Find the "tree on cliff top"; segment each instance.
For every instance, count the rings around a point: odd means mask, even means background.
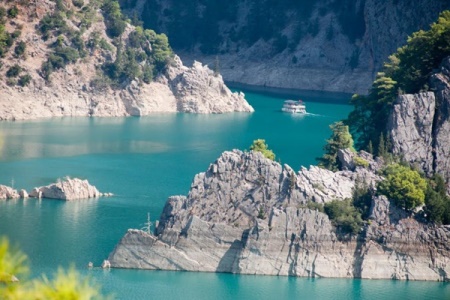
[[[412,34],[408,39],[406,45],[400,48],[392,55],[384,65],[383,69],[377,76],[367,96],[353,95],[351,102],[354,106],[354,110],[350,114],[346,122],[350,127],[351,132],[357,137],[356,144],[358,148],[367,148],[371,141],[377,150],[380,133],[385,133],[388,116],[394,101],[399,94],[406,93],[415,93],[428,90],[428,79],[444,58],[450,55],[450,11],[443,11],[437,22],[432,24],[430,30],[426,31],[421,30]]]
[[[268,146],[266,143],[264,139],[256,139],[258,140],[254,140],[252,145],[250,146],[250,150],[260,152],[267,158],[273,160],[275,160],[275,155],[273,151],[269,149],[268,150]]]
[[[324,147],[325,154],[322,157],[317,159],[319,162],[319,166],[320,166],[333,171],[337,171],[340,167],[337,158],[337,154],[338,150],[350,148],[350,149],[354,150],[353,145],[353,139],[349,131],[349,127],[345,125],[340,121],[329,126],[332,131],[331,137],[327,141],[327,143]]]

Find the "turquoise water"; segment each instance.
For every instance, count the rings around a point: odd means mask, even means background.
[[[187,193],[193,176],[207,168],[223,151],[235,148],[246,149],[254,139],[264,138],[282,163],[287,163],[295,169],[315,163],[315,157],[320,156],[324,142],[330,135],[329,124],[346,116],[351,109],[348,105],[326,103],[338,100],[334,95],[300,94],[306,102],[309,115],[295,116],[279,112],[286,96],[248,92],[247,98],[257,111],[252,114],[239,113],[220,115],[161,114],[138,118],[70,118],[22,122],[0,122],[0,183],[28,189],[53,182],[58,178],[68,176],[87,178],[103,192],[113,192],[115,197],[70,202],[31,199],[0,202],[0,235],[5,235],[29,255],[34,277],[44,272],[50,275],[60,265],[66,267],[72,263],[102,285],[105,292],[114,294],[120,299],[294,299],[437,299],[450,298],[449,285],[440,283],[297,278],[198,273],[126,270],[88,270],[84,268],[90,260],[99,266],[128,228],[142,227],[148,212],[157,219],[168,196]]]

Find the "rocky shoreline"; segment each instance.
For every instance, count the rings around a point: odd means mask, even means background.
[[[279,275],[310,277],[368,278],[385,279],[448,281],[450,269],[449,227],[428,225],[420,222],[404,212],[392,206],[385,197],[373,197],[369,220],[358,236],[350,237],[337,232],[326,214],[307,207],[308,202],[322,203],[351,197],[356,182],[363,179],[368,185],[382,179],[374,172],[381,166],[380,162],[371,159],[369,154],[361,153],[369,163],[368,168],[352,165],[353,158],[350,152],[341,153],[340,157],[348,170],[333,172],[315,167],[300,170],[296,175],[288,165],[281,165],[265,158],[260,153],[235,151],[225,152],[205,172],[196,175],[187,196],[173,196],[168,199],[154,233],[130,229],[120,241],[108,258],[112,268],[127,268],[217,272],[244,274]]]
[[[149,84],[143,84],[133,81],[120,90],[115,90],[108,88],[102,92],[97,92],[89,86],[89,82],[75,74],[72,65],[54,75],[53,84],[49,86],[37,79],[35,83],[27,87],[16,87],[0,86],[2,93],[2,99],[0,103],[0,120],[21,120],[68,116],[86,116],[107,117],[130,116],[143,116],[158,112],[174,113],[178,112],[197,113],[254,112],[254,110],[245,99],[243,93],[232,93],[224,83],[222,77],[200,63],[194,63],[192,67],[185,67],[179,58],[175,57],[174,62],[165,73]]]
[[[0,199],[18,199],[20,198],[25,199],[30,197],[39,199],[43,198],[65,200],[69,201],[74,200],[112,196],[112,193],[100,193],[97,188],[89,183],[88,180],[84,180],[76,178],[71,178],[67,177],[49,185],[34,188],[29,192],[23,189],[19,191],[4,185],[0,185]]]

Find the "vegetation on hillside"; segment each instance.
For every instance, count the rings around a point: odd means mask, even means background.
[[[352,199],[346,199],[342,200],[336,200],[326,203],[324,206],[325,213],[326,213],[332,222],[342,233],[346,233],[355,234],[359,233],[362,227],[363,223],[360,212],[353,204]]]
[[[81,277],[79,273],[73,268],[66,271],[60,268],[51,280],[44,276],[40,279],[29,281],[26,280],[29,269],[26,256],[20,250],[11,248],[9,242],[5,237],[0,240],[0,291],[1,299],[9,300],[24,299],[36,300],[45,299],[49,300],[70,299],[82,299],[86,300],[95,299],[108,299],[101,295],[99,287],[93,284],[86,278]]]
[[[122,13],[117,0],[53,0],[55,6],[38,21],[37,30],[49,51],[45,60],[40,68],[39,73],[46,81],[50,81],[52,73],[69,65],[87,60],[94,55],[99,63],[97,77],[90,83],[94,88],[119,87],[134,79],[148,83],[152,81],[155,76],[165,71],[166,67],[170,64],[174,55],[169,45],[167,36],[163,34],[157,34],[152,30],[145,30],[141,27],[131,27],[128,20]],[[23,41],[18,40],[21,34],[21,25],[13,32],[8,32],[5,25],[8,18],[31,18],[31,13],[24,7],[22,2],[17,0],[0,5],[0,70],[4,58],[8,54],[16,58],[27,59],[27,44]],[[18,68],[11,66],[4,70],[8,84],[26,86],[31,80],[31,76],[20,64]],[[99,30],[94,30],[92,25],[102,20],[105,22],[107,36]]]
[[[427,188],[425,194],[425,203],[424,212],[427,219],[432,222],[439,224],[450,225],[450,198],[446,192],[446,188],[444,179],[439,174],[435,174],[433,177],[428,180]]]
[[[378,183],[377,188],[378,193],[387,196],[397,206],[407,210],[411,210],[424,204],[425,198],[425,192],[427,188],[427,182],[417,171],[412,169],[409,167],[398,164],[389,164],[383,172],[385,179]]]
[[[249,46],[261,39],[270,42],[273,48],[273,52],[277,53],[286,50],[293,51],[301,39],[310,36],[316,36],[319,32],[319,18],[333,11],[337,17],[336,26],[340,27],[342,32],[352,41],[363,37],[365,30],[365,24],[363,12],[363,3],[357,4],[351,0],[333,0],[319,6],[315,0],[304,0],[300,1],[286,0],[251,0],[243,2],[238,0],[222,1],[209,0],[173,1],[148,0],[145,5],[142,19],[146,27],[165,31],[171,38],[173,46],[178,49],[191,49],[199,45],[201,52],[211,54],[228,47],[233,43],[242,46]],[[133,7],[135,1],[131,0],[121,2],[125,8]],[[328,31],[327,38],[331,40],[335,29],[331,27]],[[245,18],[245,24],[239,25],[238,17],[243,14]],[[284,30],[289,24],[293,24],[289,33]],[[319,16],[312,13],[317,7]],[[243,4],[246,8],[245,12],[240,11]]]
[[[443,11],[437,22],[431,25],[431,29],[427,31],[420,30],[408,38],[406,45],[398,49],[396,53],[390,56],[388,62],[384,64],[383,70],[377,74],[376,78],[367,96],[354,95],[351,101],[354,106],[354,110],[350,114],[346,122],[350,126],[350,130],[356,138],[356,146],[361,149],[368,149],[370,143],[377,149],[380,142],[380,136],[385,133],[388,115],[397,96],[404,93],[413,93],[429,90],[428,80],[434,69],[436,69],[445,57],[450,55],[450,11]]]
[[[268,146],[266,143],[264,139],[257,139],[256,141],[255,139],[250,147],[250,150],[259,152],[263,154],[266,158],[273,160],[275,160],[275,155],[273,151],[269,149],[268,150]]]
[[[337,157],[338,150],[350,148],[352,150],[354,150],[353,145],[353,139],[349,131],[349,127],[340,121],[333,124],[329,126],[332,131],[332,134],[330,138],[324,147],[325,154],[320,158],[318,158],[319,166],[323,167],[330,170],[335,171],[339,170],[340,166]]]

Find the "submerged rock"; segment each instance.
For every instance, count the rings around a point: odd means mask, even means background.
[[[98,191],[96,187],[89,184],[88,180],[83,180],[76,178],[72,179],[68,177],[64,179],[50,185],[37,188],[34,188],[29,194],[30,197],[39,198],[59,199],[64,200],[72,200],[79,199],[96,198],[104,195]]]
[[[295,174],[289,166],[279,164],[264,157],[259,153],[235,151],[225,152],[206,171],[195,176],[188,196],[170,196],[164,208],[154,235],[140,230],[130,229],[120,241],[108,258],[113,268],[129,268],[221,272],[245,274],[281,275],[314,277],[371,278],[420,280],[447,280],[450,269],[450,247],[448,243],[450,229],[445,226],[437,227],[420,223],[401,210],[393,207],[385,197],[375,197],[372,204],[370,221],[357,236],[350,237],[337,233],[327,215],[318,211],[307,208],[307,202],[312,201],[321,203],[350,197],[357,181],[363,181],[372,186],[381,178],[369,169],[380,165],[371,159],[370,155],[359,154],[370,162],[368,168],[356,167],[354,171],[333,172],[315,167],[304,169]]]

